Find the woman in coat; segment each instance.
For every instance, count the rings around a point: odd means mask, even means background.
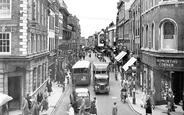
[[[50,97],[52,90],[52,83],[50,79],[47,81],[47,85],[46,86]]]
[[[23,100],[22,109],[22,114],[25,115],[29,115],[29,111],[28,102],[24,96]]]
[[[97,111],[95,101],[92,101],[91,103],[90,114],[93,115],[97,115]]]
[[[150,114],[151,115],[152,115],[152,111],[151,100],[149,95],[147,95],[146,104],[145,108],[146,110],[146,115]]]

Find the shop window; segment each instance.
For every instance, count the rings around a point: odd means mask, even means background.
[[[161,97],[164,101],[166,98],[166,96],[168,91],[171,87],[171,80],[169,74],[170,73],[164,73],[164,74],[161,78]]]

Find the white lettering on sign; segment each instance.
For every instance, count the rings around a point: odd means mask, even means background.
[[[163,59],[158,59],[156,60],[159,66],[168,67],[174,67],[175,64],[178,64],[178,61],[177,60]]]

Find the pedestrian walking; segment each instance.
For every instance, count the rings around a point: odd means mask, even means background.
[[[29,104],[28,106],[28,100],[27,102],[26,97],[24,97],[22,103],[22,114],[25,115],[29,115],[29,106],[28,108]]]
[[[155,109],[155,90],[152,90],[151,93],[150,97],[151,101],[152,108]]]
[[[74,109],[75,114],[78,114],[79,113],[78,106],[78,102],[75,100],[73,104],[72,105],[72,106]]]
[[[29,112],[31,110],[32,106],[31,97],[29,93],[26,94],[26,99],[28,103]]]
[[[6,103],[1,106],[0,107],[0,115],[9,115],[8,104]]]
[[[174,97],[173,93],[171,89],[169,89],[167,94],[166,95],[166,99],[168,103],[167,106],[168,112],[167,110],[168,114],[169,115],[170,115],[170,112],[175,111],[174,101]]]
[[[117,115],[118,111],[117,106],[117,102],[114,102],[112,109],[112,115]]]
[[[39,107],[36,100],[34,98],[32,101],[32,111],[31,115],[39,115]]]
[[[69,106],[69,115],[75,115],[74,109],[70,103]]]
[[[41,112],[45,112],[44,113],[48,110],[49,106],[48,97],[46,96],[45,95],[41,103],[41,109],[40,107]]]
[[[50,97],[52,90],[52,83],[50,79],[51,78],[49,78],[46,85],[49,95]]]
[[[39,105],[40,105],[43,99],[43,95],[40,91],[37,95],[37,101]]]
[[[151,100],[149,95],[147,95],[146,100],[146,102],[144,107],[146,111],[146,115],[150,114],[151,115],[152,115],[152,111]]]
[[[82,98],[81,105],[79,109],[79,115],[81,115],[81,113],[85,113],[85,100],[83,96]]]
[[[97,110],[96,105],[94,99],[91,103],[90,114],[93,115],[97,115]]]
[[[147,97],[146,93],[146,89],[143,89],[143,91],[142,96],[140,102],[141,100],[140,104],[141,102],[141,107],[145,107],[144,106],[146,102],[146,95]]]

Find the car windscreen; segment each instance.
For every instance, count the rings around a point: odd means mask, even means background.
[[[79,93],[78,92],[77,97],[87,97],[89,95],[86,93]]]
[[[107,83],[107,79],[95,79],[96,81],[96,83]]]
[[[106,71],[96,71],[96,74],[106,74],[108,72]]]

